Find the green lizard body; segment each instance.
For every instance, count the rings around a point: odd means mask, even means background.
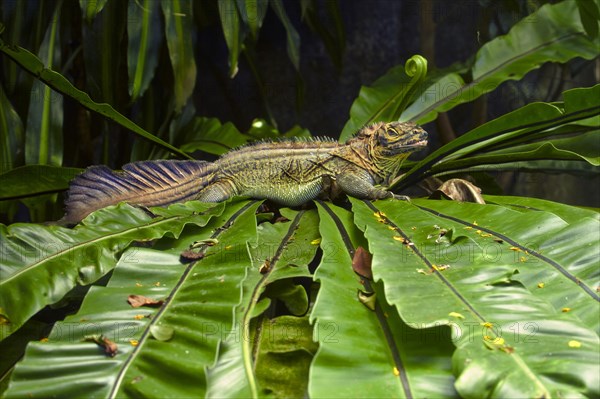
[[[221,202],[237,194],[262,199],[269,199],[287,206],[296,206],[321,196],[341,191],[358,198],[376,199],[392,197],[392,193],[376,185],[387,182],[398,173],[402,162],[413,152],[420,150],[427,144],[427,133],[412,123],[376,123],[361,129],[358,134],[343,144],[329,140],[317,139],[304,141],[296,140],[253,144],[231,151],[214,162],[165,160],[139,162],[125,165],[122,172],[115,172],[104,166],[93,166],[74,179],[70,187],[66,204],[65,223],[76,223],[93,211],[122,201],[143,206],[159,206],[195,199],[205,202]]]

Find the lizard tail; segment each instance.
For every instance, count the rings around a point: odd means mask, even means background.
[[[162,206],[177,202],[181,202],[195,198],[201,189],[209,184],[216,167],[211,162],[187,160],[159,160],[137,162],[124,165],[122,171],[114,171],[105,166],[93,166],[88,168],[81,174],[71,181],[65,202],[66,208],[65,216],[58,222],[66,224],[75,224],[95,210],[124,201],[133,204],[147,206]]]

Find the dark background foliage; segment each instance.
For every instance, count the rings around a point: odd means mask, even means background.
[[[361,86],[370,85],[392,67],[402,64],[415,53],[428,59],[430,75],[443,68],[457,68],[466,65],[480,47],[493,38],[507,33],[514,24],[552,0],[446,0],[408,1],[385,0],[359,1],[312,0],[282,2],[287,17],[299,35],[299,71],[288,56],[286,27],[270,5],[255,40],[250,39],[247,32],[237,74],[231,79],[229,63],[230,52],[225,39],[217,1],[193,1],[193,24],[190,37],[196,65],[196,80],[192,97],[188,104],[188,115],[215,117],[224,122],[231,122],[242,132],[247,131],[255,118],[264,118],[284,133],[297,124],[318,136],[338,137]],[[54,12],[60,3],[60,62],[53,67],[80,89],[89,93],[95,101],[106,102],[150,132],[169,142],[167,130],[186,118],[172,109],[173,77],[165,35],[165,22],[161,13],[152,26],[161,36],[157,68],[149,90],[132,104],[128,92],[127,61],[127,21],[127,2],[107,2],[104,10],[88,22],[82,15],[82,3],[72,0],[30,1],[0,1],[0,20],[7,28],[3,39],[37,53]],[[566,89],[593,84],[600,78],[599,61],[575,59],[566,64],[547,63],[519,81],[507,81],[487,96],[456,108],[424,127],[430,132],[430,147],[435,149],[479,125],[533,101],[555,102]],[[132,153],[137,138],[127,130],[83,109],[70,99],[64,98],[64,143],[63,166],[84,167],[105,162],[115,169],[132,160],[151,156],[151,145]],[[577,205],[593,205],[600,202],[599,177],[579,177],[565,174],[540,177],[534,173],[504,172],[496,176],[499,187],[486,187],[487,192],[535,196]],[[33,84],[33,78],[4,56],[0,56],[0,83],[25,126],[31,97],[44,95]],[[24,154],[15,154],[13,162],[2,166],[2,172],[24,164]],[[23,18],[21,32],[12,31],[17,13]],[[194,153],[196,157],[211,158],[210,154]],[[95,2],[83,2],[93,9]]]

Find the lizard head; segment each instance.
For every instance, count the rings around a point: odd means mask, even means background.
[[[420,127],[413,123],[397,122],[390,122],[388,123],[380,122],[362,128],[355,137],[348,142],[357,151],[361,152],[364,158],[369,158],[373,171],[384,180],[394,176],[398,173],[403,162],[411,153],[419,151],[427,147],[427,132]]]
[[[388,123],[377,123],[364,128],[359,131],[358,136],[362,136],[370,142],[370,150],[377,154],[385,157],[396,156],[400,154],[406,154],[406,157],[411,153],[424,149],[427,145],[427,132],[420,127],[413,123],[392,122]]]

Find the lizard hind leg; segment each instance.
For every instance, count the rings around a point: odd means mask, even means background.
[[[195,199],[204,202],[221,202],[239,194],[233,182],[227,179],[220,179],[210,184],[199,192]]]

